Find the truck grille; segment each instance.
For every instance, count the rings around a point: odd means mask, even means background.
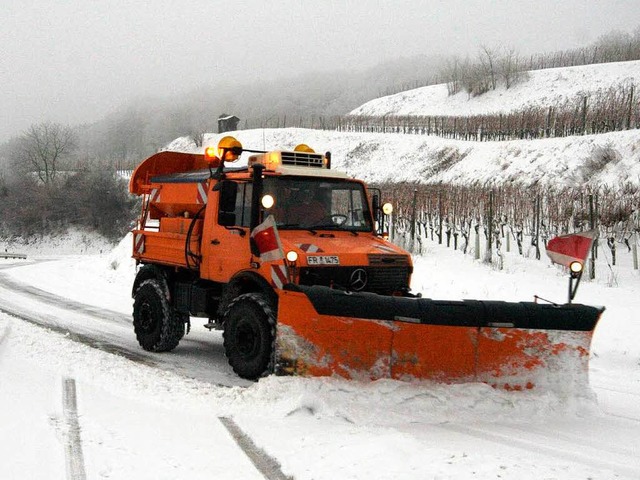
[[[322,168],[323,166],[323,156],[319,154],[316,154],[304,152],[281,152],[282,163],[283,165],[300,166]]]
[[[326,267],[300,268],[300,285],[321,285],[353,291],[359,291],[383,294],[390,294],[407,289],[409,280],[410,266],[372,267]]]
[[[368,254],[369,266],[409,266],[409,257],[405,255],[387,254]]]

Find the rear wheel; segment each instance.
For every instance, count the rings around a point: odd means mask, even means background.
[[[253,380],[270,373],[273,368],[273,361],[275,330],[275,316],[272,307],[264,295],[259,293],[248,293],[239,296],[231,302],[223,315],[224,327],[223,333],[225,353],[231,366],[236,374],[243,378]]]
[[[134,295],[133,321],[136,337],[143,350],[159,352],[169,351],[175,348],[185,333],[185,323],[184,316],[173,311],[168,300],[165,286],[158,279],[149,279],[142,282]]]

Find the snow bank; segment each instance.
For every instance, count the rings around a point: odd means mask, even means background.
[[[13,253],[22,253],[30,255],[68,255],[91,254],[100,254],[109,252],[114,248],[114,243],[97,234],[75,229],[71,229],[67,232],[62,234],[40,235],[36,235],[28,237],[18,237],[0,238],[0,250]]]

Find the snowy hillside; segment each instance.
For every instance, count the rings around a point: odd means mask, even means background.
[[[616,85],[640,82],[640,61],[621,62],[531,71],[529,80],[515,85],[509,89],[501,87],[477,97],[470,98],[465,91],[449,97],[446,84],[423,87],[376,99],[366,103],[349,113],[356,115],[378,116],[387,115],[469,115],[499,113],[504,113],[530,106],[552,106],[574,98],[605,91]]]
[[[640,185],[640,129],[596,135],[531,140],[480,142],[453,140],[424,135],[353,133],[286,128],[282,129],[260,129],[231,132],[248,148],[269,150],[293,148],[298,143],[309,144],[318,151],[332,151],[334,167],[370,182],[397,181],[446,182],[487,185],[509,183],[570,186],[596,184],[617,187],[625,183]],[[501,88],[471,99],[464,92],[450,97],[444,84],[415,89],[369,102],[350,113],[366,115],[466,115],[486,113],[508,112],[529,105],[549,105],[579,96],[607,90],[620,84],[640,81],[640,61],[634,61],[533,71],[528,81],[507,89]],[[189,137],[182,137],[169,144],[165,149],[183,151],[200,152]],[[205,137],[205,145],[215,145],[221,135],[210,134]]]
[[[281,129],[247,130],[232,132],[245,147],[257,149],[290,149],[300,143],[306,143],[319,152],[332,151],[333,167],[370,182],[396,181],[443,182],[490,184],[510,183],[552,185],[606,184],[614,187],[627,182],[640,186],[640,130],[636,130],[589,136],[578,136],[530,141],[470,142],[423,135],[351,133],[288,128]],[[200,152],[189,137],[181,137],[167,146],[168,150]],[[212,134],[205,137],[205,145],[216,145],[222,135]],[[597,165],[596,171],[585,165]],[[238,162],[247,161],[244,156]],[[602,160],[611,159],[608,164]]]

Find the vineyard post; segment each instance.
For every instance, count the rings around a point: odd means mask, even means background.
[[[590,228],[592,231],[595,227],[594,202],[593,194],[589,194],[589,206],[590,224]],[[590,279],[595,279],[595,264],[596,246],[596,242],[594,241],[592,246],[592,250],[590,260]]]
[[[415,233],[416,215],[417,193],[417,187],[414,191],[412,206],[411,222],[410,229],[410,251],[413,252],[415,244]]]
[[[453,212],[452,217],[449,228],[452,230],[454,239],[454,250],[457,250],[458,242],[458,227],[457,229],[458,221],[458,208],[457,210],[458,202],[458,195],[454,199],[453,208]]]
[[[637,231],[635,234],[634,232],[634,239],[632,247],[633,261],[634,270],[638,270],[638,253],[637,249],[638,237]]]
[[[634,84],[631,84],[630,89],[629,107],[628,110],[626,122],[626,128],[629,129],[631,128],[631,120],[633,108],[634,88]]]
[[[480,225],[478,217],[476,220],[476,225],[474,226],[476,235],[475,236],[475,252],[474,256],[475,260],[479,260],[480,258]]]
[[[586,135],[587,133],[587,97],[586,94],[583,98],[582,119],[582,133]]]
[[[389,218],[389,228],[388,226],[389,234],[389,240],[394,243],[396,236],[395,232],[396,224],[394,217],[394,213],[393,210]],[[395,194],[395,189],[391,189],[391,202],[395,210],[397,206],[397,200]]]
[[[486,237],[486,242],[485,263],[492,263],[492,246],[493,224],[493,190],[489,190],[489,199],[488,216],[485,229],[487,234]]]
[[[534,220],[533,230],[532,245],[535,246],[536,255],[536,259],[540,260],[541,256],[539,244],[540,215],[541,204],[541,200],[540,195],[537,195],[534,201]]]
[[[612,265],[615,266],[616,264],[616,250],[615,237],[611,236],[607,236],[607,244],[610,249],[612,257]]]
[[[442,188],[440,188],[438,194],[438,200],[439,206],[438,204],[439,212],[439,220],[438,233],[439,243],[441,246],[442,242],[442,238],[443,218],[443,213],[442,192]],[[415,199],[414,202],[415,204]]]

